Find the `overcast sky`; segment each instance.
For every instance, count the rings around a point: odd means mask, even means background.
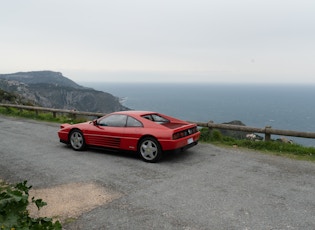
[[[0,73],[11,73],[21,71],[48,70],[62,72],[64,76],[76,81],[126,81],[205,82],[242,82],[289,83],[315,83],[315,0],[84,0],[2,0],[0,11]]]

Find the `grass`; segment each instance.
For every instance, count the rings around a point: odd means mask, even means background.
[[[40,112],[36,113],[35,111],[27,110],[23,110],[15,108],[10,108],[0,107],[0,114],[1,114],[14,117],[21,117],[36,120],[51,122],[58,123],[69,123],[73,124],[74,123],[78,123],[86,121],[86,118],[70,116],[59,115],[55,117],[53,115],[51,112]]]
[[[208,128],[202,128],[201,131],[201,136],[200,141],[214,144],[219,146],[236,147],[250,149],[259,151],[263,153],[281,156],[299,160],[302,160],[315,162],[315,147],[308,147],[296,144],[285,143],[277,141],[259,141],[243,139],[236,139],[231,137],[223,136],[219,130],[213,130],[210,134]]]

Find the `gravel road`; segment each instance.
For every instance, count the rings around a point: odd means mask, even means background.
[[[315,163],[291,160],[280,157],[266,155],[251,151],[221,148],[208,144],[200,144],[183,153],[168,155],[161,162],[153,164],[143,162],[137,155],[129,153],[115,153],[92,149],[82,152],[76,152],[63,144],[59,143],[57,132],[59,125],[48,123],[0,116],[0,178],[12,183],[20,182],[26,180],[36,189],[54,188],[69,184],[70,185],[92,183],[112,193],[120,194],[109,202],[84,211],[73,221],[63,225],[65,229],[180,229],[184,230],[205,229],[315,229]],[[84,197],[89,201],[89,191],[81,191]]]

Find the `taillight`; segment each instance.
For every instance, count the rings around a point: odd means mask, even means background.
[[[179,139],[180,138],[179,133],[175,133],[174,135],[173,133],[173,139],[176,140],[174,139]]]
[[[188,136],[197,132],[197,127],[194,127],[192,128],[178,132],[173,134],[173,138],[174,140]]]

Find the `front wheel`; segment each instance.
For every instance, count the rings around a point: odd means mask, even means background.
[[[79,130],[73,130],[70,134],[70,144],[73,149],[77,151],[82,150],[85,148],[85,142],[84,137],[81,131]]]
[[[150,137],[146,137],[140,141],[138,150],[140,155],[144,161],[152,163],[156,162],[160,159],[162,155],[162,151],[160,145],[156,139]]]

